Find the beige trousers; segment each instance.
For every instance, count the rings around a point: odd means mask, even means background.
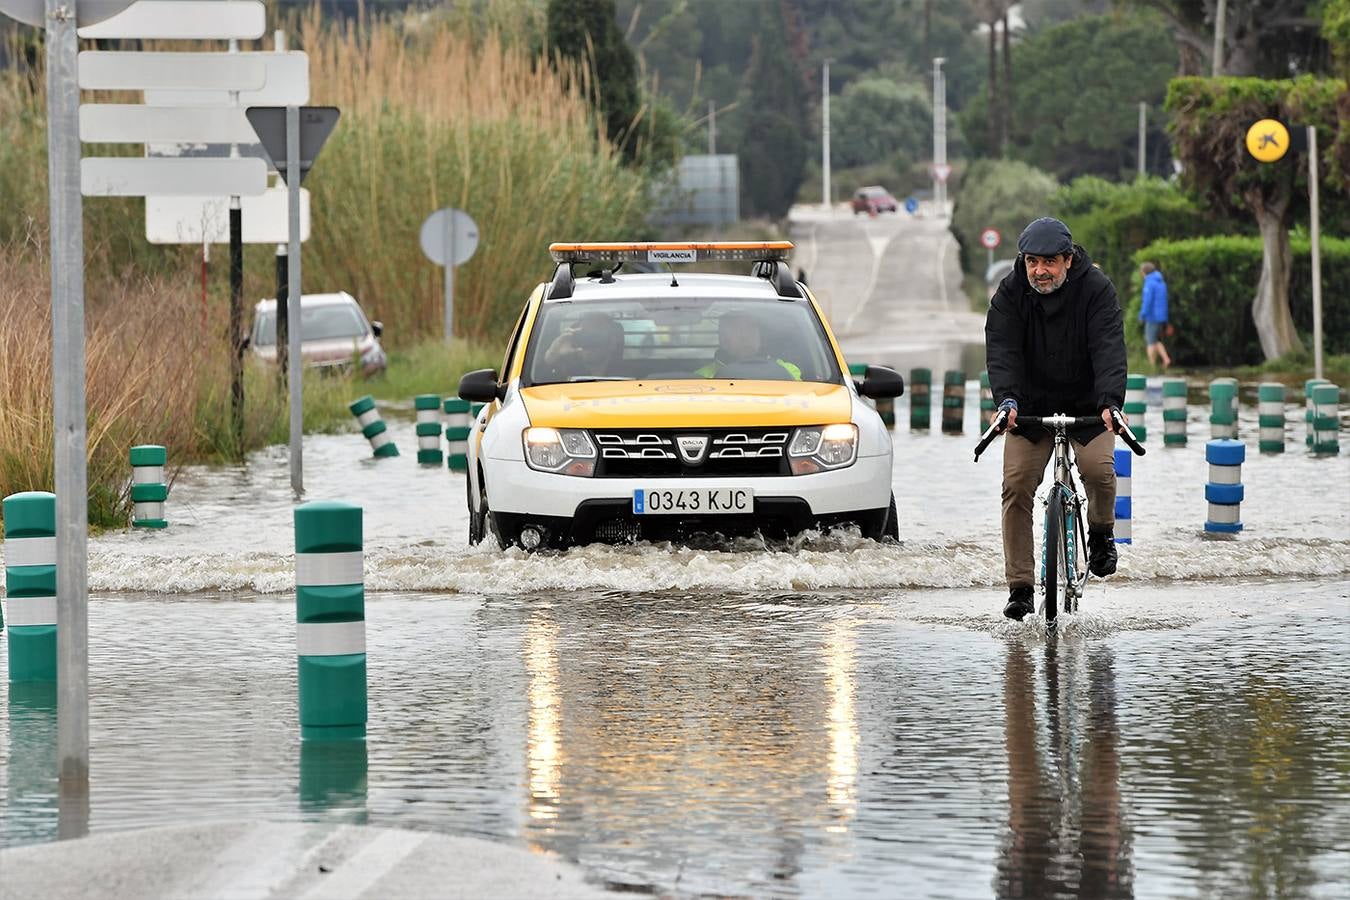
[[[1008,434],[1004,441],[1002,504],[1002,530],[1006,578],[1010,588],[1035,585],[1032,501],[1053,453],[1053,439],[1048,436],[1035,443],[1023,436]],[[1087,515],[1090,530],[1110,530],[1114,528],[1116,481],[1114,466],[1114,434],[1104,432],[1084,446],[1070,441],[1088,501]]]

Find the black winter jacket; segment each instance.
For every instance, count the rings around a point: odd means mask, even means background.
[[[1096,415],[1106,408],[1123,406],[1127,366],[1122,314],[1114,287],[1104,272],[1092,266],[1090,257],[1077,243],[1065,283],[1053,293],[1042,295],[1030,287],[1023,260],[1019,255],[1011,272],[1002,280],[990,304],[985,326],[987,369],[996,405],[1011,397],[1017,401],[1019,414],[1036,415],[1065,414],[1079,416]],[[1104,425],[1073,431],[1074,440],[1083,445],[1105,431]],[[1046,433],[1039,429],[1019,429],[1019,433],[1037,441]]]

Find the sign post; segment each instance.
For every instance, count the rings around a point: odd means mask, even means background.
[[[991,228],[986,228],[981,232],[980,239],[981,243],[987,250],[987,265],[992,268],[993,262],[993,252],[1001,243],[1001,234],[997,229]]]
[[[454,267],[469,260],[476,251],[479,238],[478,227],[472,218],[462,210],[444,207],[427,217],[420,229],[420,244],[425,255],[434,262],[445,267],[444,298],[444,337],[447,343],[453,338],[453,311]]]
[[[301,313],[302,295],[301,284],[300,193],[302,181],[312,167],[316,157],[337,123],[340,111],[335,107],[317,107],[289,105],[283,107],[269,106],[249,106],[246,114],[274,166],[288,186],[287,316],[290,408],[289,413],[290,438],[289,447],[291,486],[296,495],[303,494],[302,411]]]

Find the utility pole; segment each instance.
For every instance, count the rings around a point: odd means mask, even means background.
[[[935,168],[946,164],[946,121],[945,98],[945,79],[941,68],[946,58],[936,57],[933,61],[933,159]],[[944,216],[946,207],[946,187],[945,178],[938,178],[935,170],[933,181],[933,197],[938,216]]]
[[[1138,105],[1139,114],[1138,129],[1137,174],[1139,178],[1145,177],[1146,169],[1145,155],[1146,151],[1146,137],[1147,103],[1142,101]]]
[[[1225,45],[1226,17],[1226,0],[1217,0],[1212,59],[1212,77],[1219,77],[1223,71],[1223,57]]]
[[[715,101],[710,99],[708,102],[708,151],[709,155],[716,155],[716,112]]]
[[[1307,129],[1309,172],[1310,228],[1311,247],[1314,361],[1314,377],[1320,380],[1323,376],[1323,330],[1320,249],[1319,173],[1318,142],[1316,126],[1309,124]]]
[[[832,194],[830,176],[831,172],[830,151],[830,118],[829,107],[830,93],[829,66],[830,60],[826,59],[823,63],[822,92],[822,176],[823,180],[822,195],[824,209],[828,212],[831,207]]]

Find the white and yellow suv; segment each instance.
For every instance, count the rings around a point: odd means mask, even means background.
[[[691,532],[787,534],[853,524],[869,539],[897,536],[890,437],[878,414],[863,398],[898,397],[903,391],[903,379],[891,369],[870,365],[862,382],[854,382],[814,297],[785,265],[793,245],[783,242],[552,244],[555,276],[532,293],[513,330],[501,372],[488,369],[467,373],[458,385],[461,398],[486,404],[469,439],[468,496],[471,544],[491,533],[501,546],[533,548],[680,536]],[[753,264],[751,275],[687,274],[668,264],[740,259]],[[652,262],[668,266],[668,273],[650,272]],[[623,271],[643,263],[644,273]]]

